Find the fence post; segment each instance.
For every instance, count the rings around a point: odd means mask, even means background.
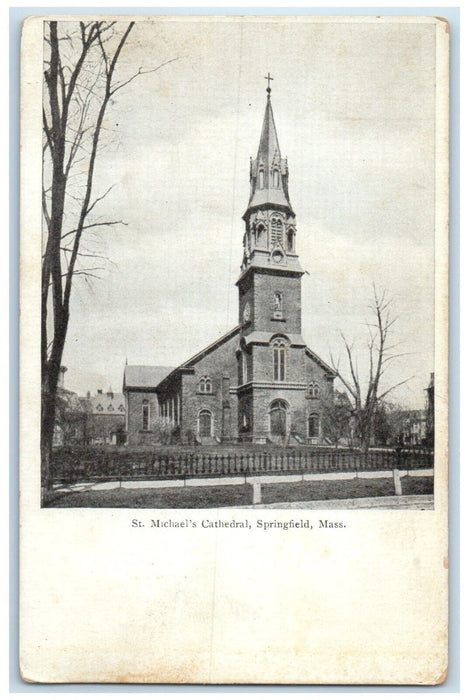
[[[261,489],[261,483],[259,482],[255,482],[251,485],[253,485],[253,506],[262,502]]]
[[[400,448],[396,448],[395,457],[395,464],[393,470],[394,489],[397,496],[402,496],[402,486],[400,478],[399,470],[400,462]]]

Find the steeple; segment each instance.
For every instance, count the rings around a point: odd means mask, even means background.
[[[286,158],[282,158],[272,109],[270,81],[274,79],[268,73],[269,84],[267,91],[267,99],[257,157],[251,160],[250,173],[250,195],[247,209],[243,217],[245,222],[244,253],[241,268],[241,277],[250,270],[263,268],[278,274],[303,274],[296,252],[296,225],[295,214],[290,203],[288,189],[288,168]]]
[[[270,94],[271,90],[270,85],[267,89],[267,100],[258,151],[257,158],[251,159],[250,174],[251,192],[247,211],[243,218],[247,217],[252,209],[269,205],[287,209],[293,214],[288,192],[288,167],[286,158],[282,158],[273,114]]]

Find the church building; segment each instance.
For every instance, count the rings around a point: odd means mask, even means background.
[[[333,383],[336,373],[308,347],[302,338],[301,317],[301,281],[304,273],[296,251],[296,216],[289,199],[287,159],[282,158],[272,110],[270,80],[257,158],[251,159],[249,203],[243,218],[245,225],[241,271],[236,283],[239,291],[239,312],[237,325],[233,329],[177,367],[125,365],[123,389],[126,400],[127,444],[158,444],[163,441],[211,443],[237,441],[322,444],[326,438],[327,413],[333,404]]]

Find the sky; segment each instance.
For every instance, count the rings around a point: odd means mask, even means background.
[[[126,225],[103,229],[92,241],[110,261],[100,279],[88,284],[78,277],[73,290],[71,317],[63,361],[67,367],[66,386],[82,395],[100,388],[121,391],[124,363],[177,366],[238,323],[236,280],[240,271],[244,225],[241,219],[249,197],[249,157],[256,157],[265,106],[266,72],[273,74],[272,103],[282,156],[288,158],[290,199],[297,218],[297,251],[305,273],[302,284],[303,338],[324,361],[344,356],[341,332],[354,343],[361,375],[367,375],[366,346],[373,286],[387,290],[395,320],[392,340],[401,356],[390,364],[382,388],[410,378],[388,398],[409,408],[423,407],[430,373],[434,370],[434,220],[435,40],[433,24],[384,22],[310,22],[307,18],[188,20],[139,21],[131,33],[118,66],[120,78],[176,58],[157,71],[142,75],[117,94],[108,110],[93,191],[97,197],[113,184],[110,194],[96,208],[96,217],[124,220]]]

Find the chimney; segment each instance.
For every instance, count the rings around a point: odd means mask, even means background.
[[[87,391],[86,398],[89,399],[90,399],[91,396],[90,391]]]

